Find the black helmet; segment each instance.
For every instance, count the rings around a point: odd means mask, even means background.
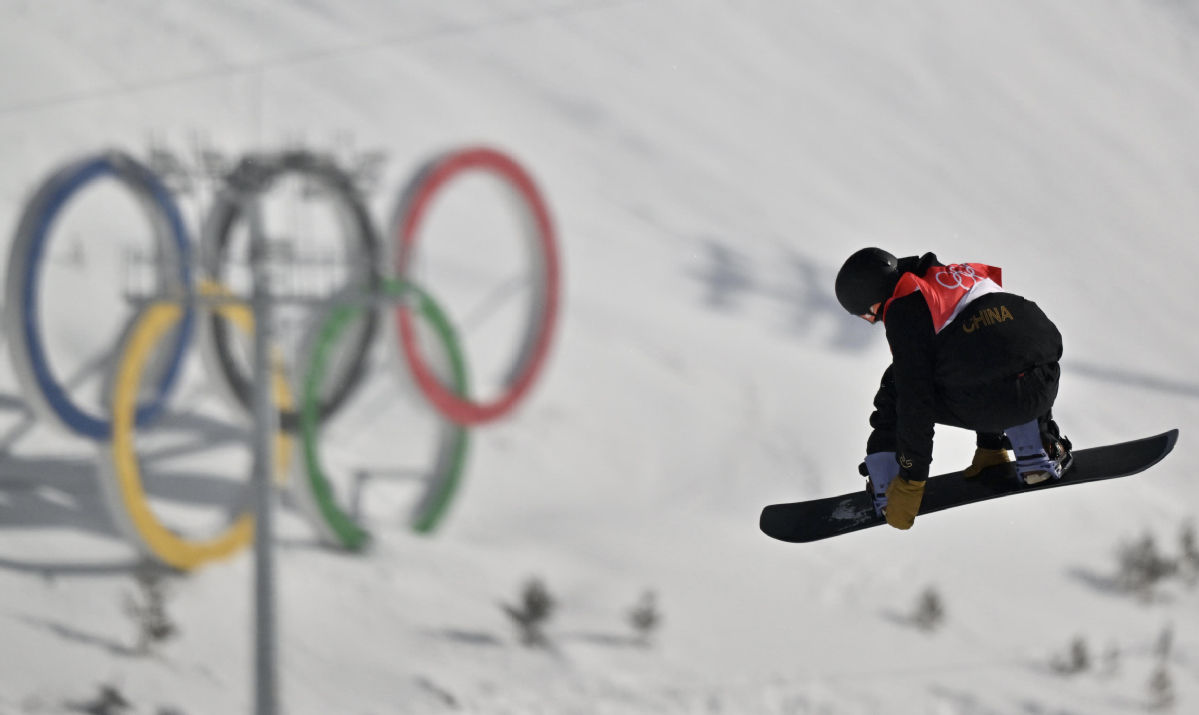
[[[835,290],[838,301],[852,315],[865,315],[875,303],[884,302],[891,297],[899,277],[897,257],[881,249],[872,247],[859,250],[849,257],[841,268],[836,278]]]

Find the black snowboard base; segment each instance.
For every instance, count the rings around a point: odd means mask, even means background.
[[[966,478],[961,471],[930,477],[926,485],[919,514],[924,515],[950,508],[1001,497],[1132,475],[1148,469],[1170,453],[1178,439],[1178,430],[1174,429],[1158,435],[1122,443],[1073,451],[1074,465],[1061,479],[1032,486],[1023,485],[1017,480],[1014,462],[989,468],[974,478]],[[864,488],[857,492],[807,501],[769,505],[763,509],[760,519],[760,529],[772,538],[795,543],[811,542],[884,524],[886,520],[875,514],[871,497]]]

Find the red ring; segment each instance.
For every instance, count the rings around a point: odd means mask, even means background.
[[[428,164],[408,190],[401,211],[397,273],[404,279],[416,241],[418,228],[431,199],[438,190],[455,176],[469,170],[493,171],[517,189],[533,212],[544,260],[545,290],[543,314],[531,356],[524,361],[524,367],[505,393],[487,404],[461,398],[445,387],[425,363],[418,351],[412,308],[402,301],[396,309],[397,323],[403,352],[418,386],[427,399],[447,418],[460,425],[477,425],[493,420],[513,409],[530,389],[547,356],[556,320],[559,294],[559,266],[554,230],[548,210],[531,177],[511,158],[496,150],[484,147],[473,147],[443,154]]]

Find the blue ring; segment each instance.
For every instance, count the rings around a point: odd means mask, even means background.
[[[184,316],[170,358],[157,386],[157,392],[149,403],[138,406],[134,423],[139,427],[155,418],[164,407],[168,395],[179,375],[183,359],[190,341],[194,312],[193,300],[191,244],[181,215],[167,188],[149,169],[127,156],[119,154],[105,154],[76,164],[73,171],[60,172],[50,180],[57,183],[44,201],[28,239],[20,306],[25,346],[35,380],[48,405],[69,429],[84,436],[103,441],[111,437],[111,422],[88,414],[75,405],[51,372],[37,325],[37,306],[38,268],[44,253],[50,227],[57,214],[72,196],[93,180],[106,176],[113,176],[124,183],[146,191],[167,220],[179,254],[179,278],[187,294]]]

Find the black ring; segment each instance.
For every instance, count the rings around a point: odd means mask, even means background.
[[[332,197],[354,235],[346,237],[352,247],[360,248],[356,265],[364,268],[364,283],[373,293],[382,283],[380,242],[360,192],[348,174],[327,157],[302,150],[244,157],[226,178],[225,185],[208,214],[203,235],[202,266],[209,277],[218,282],[225,282],[220,274],[224,255],[229,247],[230,236],[248,201],[264,193],[284,174],[297,174],[316,179],[331,191]],[[251,376],[245,373],[234,356],[231,331],[226,322],[214,316],[208,320],[208,337],[205,348],[215,366],[218,376],[233,399],[245,409],[251,409],[254,388]],[[365,377],[369,350],[377,330],[378,316],[371,311],[355,344],[352,359],[330,378],[331,388],[317,408],[321,422],[345,402]],[[282,427],[291,432],[299,428],[299,412],[293,409],[280,414]]]

